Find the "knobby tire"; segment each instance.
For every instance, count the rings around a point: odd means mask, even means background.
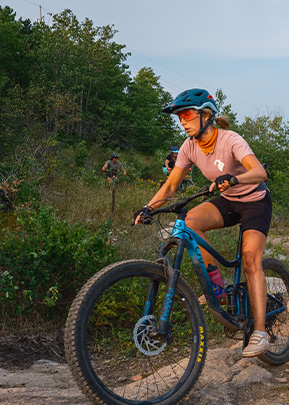
[[[67,361],[76,383],[91,402],[119,405],[126,404],[157,404],[164,405],[177,404],[190,390],[200,374],[204,364],[206,353],[206,325],[203,313],[193,292],[183,280],[179,279],[170,322],[171,338],[166,341],[166,347],[162,349],[164,341],[156,339],[151,346],[149,341],[149,350],[153,355],[141,352],[135,343],[134,330],[138,320],[143,317],[143,311],[148,289],[147,285],[153,281],[160,283],[154,306],[152,323],[157,323],[166,289],[166,277],[162,265],[153,262],[141,260],[131,260],[117,263],[107,267],[95,274],[81,289],[72,305],[67,319],[65,331],[65,348]]]
[[[262,263],[267,285],[267,312],[274,310],[274,306],[278,305],[269,297],[271,296],[276,298],[282,302],[286,310],[278,314],[271,319],[267,320],[265,325],[267,334],[269,337],[270,347],[268,351],[258,357],[263,361],[271,365],[279,365],[283,364],[289,360],[289,272],[282,262],[273,258],[265,258]]]

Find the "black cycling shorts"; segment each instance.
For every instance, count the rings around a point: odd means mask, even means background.
[[[116,177],[117,176],[117,172],[113,173],[112,172],[108,172],[106,173],[107,177],[113,178],[111,177]]]
[[[243,231],[250,229],[253,229],[262,232],[266,237],[269,230],[272,212],[272,204],[270,195],[267,190],[265,197],[261,200],[254,202],[247,202],[231,201],[221,196],[218,196],[208,201],[216,206],[222,215],[224,222],[224,227],[229,227],[238,224],[242,220]]]

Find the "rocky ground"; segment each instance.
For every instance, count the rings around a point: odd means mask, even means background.
[[[0,403],[7,405],[58,405],[62,404],[73,405],[89,404],[72,379],[63,356],[63,346],[59,334],[45,339],[36,335],[24,350],[24,343],[17,342],[16,337],[6,343],[0,340]],[[241,341],[224,340],[222,345],[210,341],[205,368],[201,376],[188,396],[184,399],[183,404],[190,404],[207,405],[215,403],[238,405],[248,404],[265,405],[289,404],[289,363],[276,367],[266,365],[258,359],[241,359]],[[42,345],[45,340],[47,345]]]

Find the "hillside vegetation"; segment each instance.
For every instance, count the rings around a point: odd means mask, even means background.
[[[130,227],[134,212],[148,202],[157,189],[159,181],[162,177],[161,165],[171,145],[181,145],[185,137],[172,117],[161,113],[162,108],[172,100],[172,95],[165,91],[151,68],[146,65],[132,78],[126,63],[129,57],[124,45],[117,44],[114,40],[115,31],[111,26],[97,27],[88,19],[80,23],[69,9],[54,17],[50,26],[42,22],[33,24],[28,20],[16,19],[14,11],[8,7],[0,8],[0,39],[4,49],[0,54],[0,167],[2,204],[0,246],[0,304],[3,329],[45,323],[62,324],[72,299],[79,288],[93,273],[116,260],[135,258],[155,258],[158,239],[154,228],[145,233],[142,227]],[[261,162],[268,164],[270,174],[269,183],[274,206],[273,232],[278,228],[288,229],[289,143],[289,126],[282,116],[271,114],[267,116],[248,117],[240,124],[230,105],[226,105],[226,97],[220,88],[215,95],[220,112],[228,115],[232,127],[246,139]],[[100,169],[113,151],[118,152],[128,174],[126,178],[120,176],[117,187],[110,187]],[[226,256],[234,253],[236,229],[211,234],[213,242]],[[195,167],[193,171],[196,188],[207,182]],[[193,284],[194,280],[190,273],[191,266],[188,261],[184,266],[184,276]]]

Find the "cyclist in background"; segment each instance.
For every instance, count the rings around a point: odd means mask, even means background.
[[[119,168],[123,173],[125,177],[127,174],[125,169],[122,164],[118,159],[119,159],[119,157],[117,153],[112,153],[111,157],[110,158],[104,165],[101,170],[107,174],[107,179],[110,184],[113,180],[117,180],[117,174]]]
[[[254,331],[247,345],[242,353],[243,357],[255,357],[269,349],[269,343],[265,329],[265,319],[267,296],[267,287],[262,265],[262,259],[271,220],[272,206],[270,195],[265,184],[267,177],[264,169],[245,140],[237,133],[229,130],[230,124],[225,116],[217,117],[218,109],[215,101],[208,91],[201,89],[190,89],[179,94],[162,112],[177,114],[181,124],[189,136],[181,146],[174,169],[162,187],[143,209],[135,213],[135,224],[141,221],[141,213],[151,211],[163,205],[167,199],[173,196],[192,164],[196,165],[211,182],[210,191],[216,186],[220,191],[220,195],[202,203],[189,211],[186,218],[186,225],[210,243],[206,235],[207,231],[235,225],[242,219],[243,235],[242,255],[250,302],[254,320]],[[210,264],[218,266],[217,262],[208,252],[200,248],[206,268]],[[222,286],[222,275],[218,268],[220,282],[216,283]],[[214,120],[220,128],[214,127]]]
[[[170,151],[171,153],[167,156],[165,161],[163,167],[162,166],[163,173],[169,175],[172,170],[173,169],[178,156],[179,150],[176,146],[171,146]]]

